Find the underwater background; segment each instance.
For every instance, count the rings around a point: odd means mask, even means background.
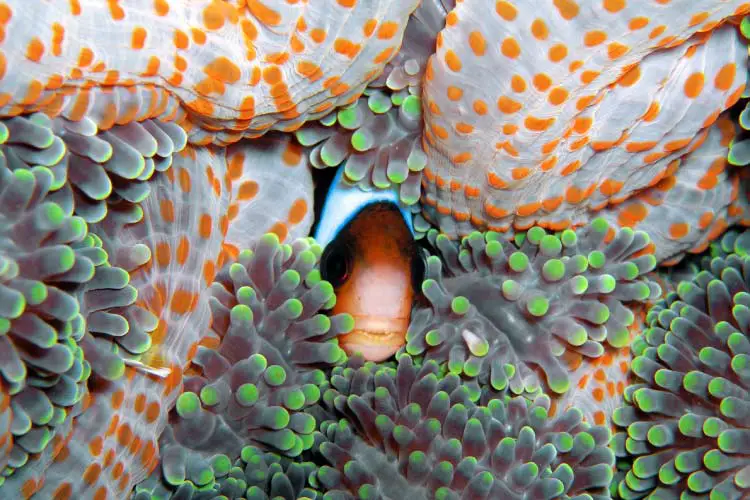
[[[750,495],[750,114],[747,83],[750,2],[726,0],[0,0],[0,499],[282,499],[286,500],[405,499],[749,499]]]

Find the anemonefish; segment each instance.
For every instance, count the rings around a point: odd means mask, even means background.
[[[339,338],[340,345],[349,355],[359,351],[367,360],[382,361],[395,354],[404,343],[413,301],[424,273],[424,257],[415,240],[411,214],[399,201],[397,193],[391,190],[375,190],[366,192],[344,180],[342,165],[336,174],[327,195],[314,235],[315,239],[324,249],[321,259],[321,275],[334,286],[337,298],[332,313],[350,313],[354,319],[354,330]]]

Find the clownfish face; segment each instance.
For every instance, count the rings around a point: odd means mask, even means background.
[[[321,275],[334,286],[337,298],[333,313],[350,313],[356,324],[351,332],[339,338],[340,345],[348,354],[361,353],[367,360],[382,361],[392,356],[404,344],[414,297],[424,274],[424,259],[402,214],[396,205],[384,201],[367,205],[357,212],[326,246],[321,259]]]

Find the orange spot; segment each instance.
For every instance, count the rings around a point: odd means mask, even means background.
[[[622,76],[617,82],[621,86],[626,87],[630,87],[636,83],[640,79],[641,71],[639,65],[635,65]]]
[[[711,212],[704,212],[699,219],[699,228],[701,229],[705,229],[713,222],[714,218],[714,214]]]
[[[186,33],[178,29],[177,28],[174,33],[173,41],[176,48],[184,50],[188,48],[189,44],[189,39]]]
[[[190,244],[188,239],[186,236],[182,236],[178,244],[176,251],[176,258],[179,265],[184,265],[187,260],[189,256],[190,248]]]
[[[225,23],[224,14],[221,4],[219,2],[215,2],[208,5],[203,11],[203,23],[206,28],[210,30],[219,30]]]
[[[185,314],[194,310],[198,302],[198,295],[187,290],[178,288],[173,292],[169,307],[171,311],[177,314]]]
[[[555,149],[558,145],[560,141],[560,139],[556,139],[554,140],[549,142],[543,145],[541,150],[544,155],[548,154],[555,150]]]
[[[157,15],[161,17],[165,16],[169,11],[169,6],[166,0],[154,0],[154,10]]]
[[[502,41],[501,48],[501,53],[507,57],[513,59],[517,58],[520,54],[521,48],[517,41],[513,37],[509,37]]]
[[[68,482],[64,482],[57,487],[53,493],[54,500],[69,500],[72,496],[72,485]]]
[[[246,0],[247,7],[251,14],[262,23],[268,26],[276,26],[280,24],[282,19],[280,14],[263,3],[258,0]]]
[[[600,30],[588,31],[584,36],[584,44],[589,47],[593,47],[602,43],[607,40],[607,34]]]
[[[545,91],[551,86],[552,82],[551,78],[547,74],[543,73],[537,73],[533,78],[533,83],[536,88],[541,92]]]
[[[505,123],[507,124],[504,124],[502,130],[504,134],[508,135],[512,135],[516,133],[518,129],[518,126],[514,124],[509,123]]]
[[[199,232],[200,236],[204,239],[208,239],[210,237],[212,230],[212,220],[210,216],[206,214],[201,214],[199,222]]]
[[[616,13],[620,11],[625,8],[626,4],[626,0],[604,0],[603,6],[608,12],[612,13]]]
[[[488,172],[487,176],[487,180],[490,186],[496,189],[503,189],[507,187],[507,183],[503,179],[493,172]]]
[[[555,122],[555,118],[553,117],[542,119],[534,117],[530,115],[524,119],[524,124],[527,129],[531,131],[542,131],[546,130]]]
[[[638,203],[631,203],[618,213],[618,223],[624,227],[633,227],[644,219],[648,214],[648,210],[645,205]]]
[[[743,83],[728,97],[725,103],[725,108],[728,108],[732,106],[739,100],[743,93],[745,88],[745,84]]]
[[[700,12],[692,16],[689,22],[688,26],[691,27],[695,26],[702,23],[709,17],[709,13],[704,11],[705,12]]]
[[[635,31],[643,28],[649,24],[649,18],[639,16],[631,19],[628,25],[629,29]]]
[[[729,63],[722,67],[717,74],[714,80],[714,85],[718,90],[727,91],[730,89],[735,77],[736,71],[736,65],[733,63]]]
[[[476,31],[469,34],[469,44],[471,48],[475,55],[479,56],[483,56],[486,50],[486,42],[484,38],[480,32]]]
[[[174,206],[171,200],[164,199],[160,201],[160,212],[162,219],[166,222],[174,222],[175,218],[174,213]]]
[[[580,168],[581,164],[580,160],[575,160],[566,165],[561,172],[561,176],[566,176],[571,174]]]
[[[595,80],[600,74],[601,73],[597,71],[587,70],[581,73],[580,79],[583,84],[588,84]]]
[[[378,29],[376,36],[380,39],[389,39],[393,37],[396,33],[399,27],[398,23],[396,23],[391,21],[387,21],[382,23]]]
[[[552,169],[556,164],[558,159],[557,156],[551,156],[540,163],[540,167],[542,171],[548,171]]]
[[[530,174],[530,170],[528,168],[524,167],[520,167],[512,169],[512,176],[514,180],[520,180],[526,177]]]
[[[560,87],[556,87],[550,91],[548,98],[548,102],[553,105],[559,105],[565,102],[568,96],[568,91]]]
[[[237,200],[244,201],[249,200],[255,197],[259,190],[257,182],[248,180],[243,182],[240,186],[237,193]]]
[[[561,204],[563,200],[563,196],[557,196],[559,197],[551,198],[547,199],[542,202],[542,207],[546,212],[551,212],[557,209]]]
[[[121,0],[107,0],[108,5],[110,10],[110,14],[114,20],[118,21],[124,19],[124,11],[118,3]]]
[[[691,142],[692,138],[688,138],[680,140],[676,140],[668,142],[664,145],[664,151],[672,152],[683,148],[687,146]]]
[[[646,113],[642,117],[644,121],[650,122],[654,120],[658,115],[660,111],[660,104],[654,100],[650,105]]]
[[[289,223],[295,225],[302,221],[308,210],[306,199],[299,198],[294,201],[289,211],[287,219]]]
[[[705,80],[704,74],[701,72],[695,72],[689,76],[685,82],[684,87],[684,92],[687,97],[692,99],[699,96],[703,88]]]
[[[664,25],[660,25],[655,28],[649,33],[649,38],[652,39],[656,38],[662,34],[666,30],[666,26]]]
[[[445,54],[445,62],[448,67],[451,71],[458,72],[462,69],[462,64],[459,57],[451,50],[447,50]]]
[[[577,110],[581,111],[587,107],[593,102],[594,98],[594,96],[584,96],[578,99],[577,103],[576,101],[576,106]]]
[[[516,214],[520,216],[528,216],[533,214],[538,211],[541,207],[541,202],[535,202],[533,203],[527,204],[519,206],[516,211]]]
[[[607,50],[609,59],[614,60],[619,58],[626,54],[630,50],[627,46],[617,42],[613,42],[608,45]]]
[[[516,18],[517,14],[517,10],[515,6],[509,2],[505,1],[496,1],[496,11],[498,15],[507,21],[512,21]]]
[[[522,104],[519,102],[509,98],[505,96],[501,96],[497,102],[497,106],[500,111],[506,114],[512,114],[517,112],[522,108]]]
[[[447,91],[447,95],[449,99],[453,101],[457,101],[461,98],[463,94],[463,90],[457,87],[453,86],[448,86]]]
[[[223,83],[235,84],[241,76],[240,68],[227,58],[222,56],[216,58],[212,61],[204,68],[204,72],[209,76]]]
[[[688,224],[684,223],[675,223],[670,226],[669,231],[670,237],[676,239],[680,239],[686,236],[689,232],[689,228]]]
[[[453,163],[458,164],[464,163],[470,160],[472,156],[471,153],[467,152],[462,152],[455,155],[454,155],[452,159]]]
[[[647,151],[654,148],[658,143],[655,141],[648,141],[644,142],[631,142],[626,144],[625,148],[627,152],[634,153]]]
[[[338,53],[346,56],[350,59],[354,59],[361,49],[361,44],[356,44],[347,39],[343,38],[337,38],[334,42],[334,50]]]
[[[537,39],[542,41],[547,39],[549,32],[548,28],[545,22],[541,19],[536,19],[532,22],[531,29],[532,35]]]
[[[277,222],[270,228],[268,232],[276,234],[281,242],[285,240],[288,233],[288,229],[286,225],[282,222]]]
[[[319,28],[315,28],[310,31],[310,36],[313,41],[319,44],[324,42],[328,33],[324,30]]]
[[[592,395],[594,399],[598,402],[602,402],[604,399],[605,394],[603,389],[599,387],[592,389]]]
[[[146,412],[145,416],[148,423],[152,423],[159,417],[161,408],[159,403],[154,401],[148,404],[146,408]],[[150,442],[145,446],[147,450],[150,444]]]
[[[178,178],[181,190],[186,193],[189,193],[191,190],[191,180],[189,172],[184,168],[179,168]]]
[[[488,109],[487,105],[484,101],[480,100],[475,100],[473,104],[473,108],[475,112],[479,115],[484,115],[487,113]]]
[[[127,447],[131,442],[133,438],[133,434],[129,424],[128,423],[124,423],[119,426],[117,433],[117,440],[121,447]]]
[[[563,44],[554,44],[549,50],[548,55],[549,59],[553,62],[558,62],[564,59],[567,55],[568,51],[567,47]]]
[[[43,56],[45,48],[43,44],[39,38],[34,37],[27,46],[26,54],[26,58],[34,62],[39,62]]]
[[[575,1],[571,0],[554,0],[553,3],[562,17],[566,20],[571,20],[577,16],[579,12],[579,6]]]
[[[575,119],[573,126],[574,131],[579,134],[583,134],[587,132],[590,128],[593,122],[592,117],[579,117]]]
[[[95,484],[102,470],[101,466],[97,463],[91,463],[85,470],[82,476],[83,481],[87,484],[91,486]]]
[[[292,167],[299,165],[300,161],[301,161],[303,152],[302,147],[298,144],[290,141],[288,142],[284,151],[282,154],[282,159],[285,165]]]

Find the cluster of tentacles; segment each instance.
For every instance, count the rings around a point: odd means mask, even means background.
[[[750,232],[739,227],[750,225],[750,110],[745,104],[750,4],[739,1],[544,0],[539,2],[424,0],[277,2],[269,0],[72,0],[64,2],[0,1],[0,497],[55,499],[471,499],[746,498],[750,491]],[[351,315],[331,315],[336,293],[318,270],[322,249],[311,238],[315,169],[343,167],[346,180],[365,190],[393,188],[414,216],[415,235],[430,254],[403,348],[393,360],[377,364],[346,356],[336,340],[355,326]]]

